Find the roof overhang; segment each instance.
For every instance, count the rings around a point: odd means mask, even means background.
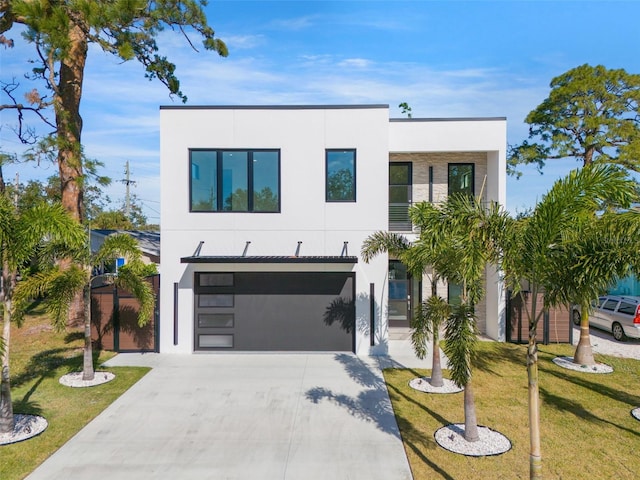
[[[230,264],[234,263],[243,264],[353,264],[358,263],[358,257],[354,256],[189,256],[181,258],[181,263],[197,263],[220,264]]]

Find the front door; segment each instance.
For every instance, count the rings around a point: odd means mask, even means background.
[[[419,288],[420,282],[413,280],[405,265],[401,262],[397,260],[389,260],[389,292],[388,309],[389,327],[409,327],[415,302],[419,302]]]

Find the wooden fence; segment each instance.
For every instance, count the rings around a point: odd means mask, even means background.
[[[538,324],[536,337],[539,343],[545,344],[554,343],[572,343],[573,335],[573,331],[570,308],[564,307],[551,309],[543,314],[543,317]],[[529,336],[529,322],[525,309],[530,312],[532,296],[529,292],[524,292],[525,301],[524,305],[519,294],[512,299],[511,292],[508,292],[507,309],[507,340],[516,343],[527,343]],[[537,305],[538,309],[542,309],[544,297],[543,294],[538,294]]]
[[[92,288],[91,297],[92,327],[92,340],[97,348],[119,352],[158,352],[158,346],[159,294],[160,278],[158,274],[147,278],[152,284],[156,297],[156,303],[153,315],[144,327],[139,327],[137,318],[139,309],[139,302],[128,292],[112,285],[108,285]]]

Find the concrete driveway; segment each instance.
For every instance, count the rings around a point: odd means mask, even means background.
[[[222,479],[336,479],[399,480],[412,478],[384,382],[377,361],[348,354],[231,354],[197,355],[119,354],[108,365],[144,365],[154,367],[149,373],[30,475],[29,480],[80,479]]]

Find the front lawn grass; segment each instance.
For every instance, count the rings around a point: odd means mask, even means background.
[[[525,357],[526,346],[489,342],[479,342],[479,357],[472,373],[478,423],[498,431],[508,437],[512,443],[512,450],[501,455],[490,457],[468,457],[446,451],[435,442],[434,434],[437,429],[450,423],[464,423],[463,394],[444,395],[419,392],[409,387],[407,382],[418,376],[430,376],[430,370],[386,369],[384,374],[414,479],[529,479],[529,444],[527,378]],[[597,355],[596,360],[614,367],[612,374],[589,374],[561,368],[551,361],[557,356],[573,356],[574,348],[568,345],[540,345],[539,350],[539,379],[541,410],[541,441],[544,479],[636,479],[640,470],[640,423],[629,412],[640,405],[640,361]]]
[[[114,380],[102,385],[86,388],[71,388],[59,384],[59,378],[67,373],[81,370],[83,337],[81,332],[55,333],[45,315],[36,311],[34,315],[27,316],[21,329],[12,324],[10,351],[11,384],[14,413],[34,414],[42,416],[49,422],[48,428],[40,435],[25,441],[0,447],[0,480],[12,480],[24,478],[123,393],[148,372],[147,368],[120,367],[107,369],[116,375]],[[109,352],[100,352],[95,365],[99,365],[114,355]]]

